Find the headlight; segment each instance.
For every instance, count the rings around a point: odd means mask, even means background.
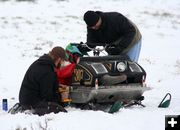
[[[117,65],[117,70],[120,72],[124,72],[126,69],[126,64],[123,62],[119,62]]]

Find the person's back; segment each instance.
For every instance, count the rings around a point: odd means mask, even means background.
[[[55,73],[54,70],[55,66],[52,59],[47,55],[44,55],[41,57],[30,66],[26,73],[22,83],[19,95],[19,98],[20,104],[25,105],[35,106],[38,103],[43,100],[44,101],[52,101],[57,102],[58,98],[58,95],[54,95],[51,87],[56,86],[58,86],[58,83],[53,79],[57,78]],[[54,91],[59,88],[53,88],[54,90]],[[46,84],[49,83],[51,84]],[[55,78],[52,78],[53,77]]]

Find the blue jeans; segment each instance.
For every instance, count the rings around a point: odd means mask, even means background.
[[[137,43],[133,46],[134,47],[130,49],[128,53],[127,51],[127,54],[132,61],[137,62],[138,62],[139,57],[141,49],[141,39],[137,42],[139,43]]]

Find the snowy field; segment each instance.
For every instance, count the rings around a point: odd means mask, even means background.
[[[123,130],[165,130],[165,115],[180,115],[180,44],[179,40],[180,36],[180,0],[34,0],[34,2],[16,2],[16,0],[0,0],[0,79],[0,129],[3,130],[118,130],[122,129]],[[110,114],[99,111],[87,111],[71,108],[67,108],[69,112],[68,113],[50,114],[40,117],[36,115],[29,115],[21,114],[11,115],[2,110],[2,98],[8,98],[8,108],[12,107],[18,100],[18,96],[21,83],[25,73],[30,64],[40,56],[45,53],[46,53],[53,47],[57,45],[65,47],[69,42],[78,42],[86,40],[86,26],[83,20],[83,14],[90,9],[94,10],[109,11],[116,11],[122,13],[136,23],[140,30],[143,36],[142,47],[139,63],[147,71],[147,85],[153,88],[153,89],[144,93],[145,99],[142,103],[147,106],[144,108],[137,106],[121,110],[114,114]],[[172,93],[172,100],[169,108],[159,108],[157,107],[166,93]]]

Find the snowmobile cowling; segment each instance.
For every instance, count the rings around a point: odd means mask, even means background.
[[[137,63],[131,61],[128,56],[122,55],[118,55],[114,56],[104,56],[86,57],[82,57],[76,67],[72,78],[72,88],[70,92],[70,96],[72,100],[72,103],[87,103],[91,102],[96,103],[107,103],[119,101],[125,101],[138,100],[142,95],[144,91],[148,90],[148,89],[144,83],[146,78],[146,73],[144,69]]]

